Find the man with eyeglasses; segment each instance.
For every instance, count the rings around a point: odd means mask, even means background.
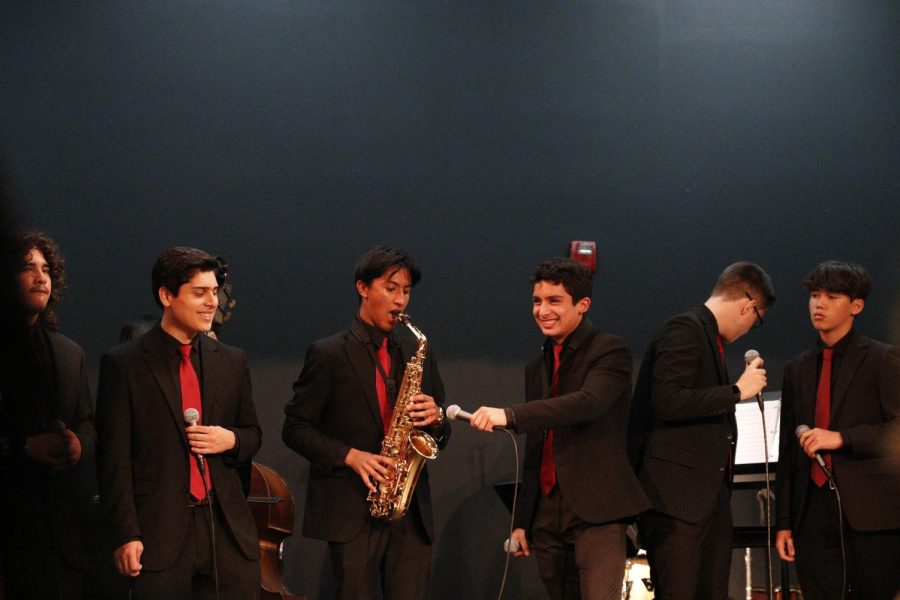
[[[760,357],[750,362],[734,385],[728,377],[724,347],[762,324],[764,314],[776,303],[771,279],[759,265],[740,261],[725,268],[706,302],[668,320],[657,333],[645,354],[636,385],[629,428],[629,448],[636,471],[652,506],[639,520],[641,538],[648,555],[656,596],[671,599],[726,599],[732,551],[732,520],[730,506],[730,487],[736,435],[735,403],[755,397],[766,386],[766,374]]]

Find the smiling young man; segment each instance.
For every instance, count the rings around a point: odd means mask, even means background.
[[[394,462],[380,455],[382,441],[390,423],[393,404],[403,378],[405,366],[417,349],[416,340],[404,330],[402,335],[395,331],[399,314],[404,312],[421,274],[412,258],[401,250],[375,246],[362,255],[353,276],[359,301],[358,315],[349,328],[310,345],[290,403],[285,407],[284,442],[311,463],[302,535],[328,541],[337,589],[334,597],[343,600],[375,599],[379,584],[385,599],[418,600],[428,597],[431,571],[431,547],[434,536],[427,472],[419,478],[408,515],[393,523],[370,516],[367,496],[389,474]],[[416,426],[425,430],[443,447],[451,433],[442,411],[444,389],[430,348],[422,368],[421,394],[411,398],[410,414]]]
[[[143,336],[110,350],[101,360],[97,413],[100,447],[98,465],[102,509],[115,544],[114,561],[120,573],[131,578],[132,598],[221,598],[240,599],[256,597],[259,585],[258,542],[256,529],[236,471],[251,461],[261,444],[261,433],[251,395],[251,383],[246,353],[207,337],[217,305],[217,260],[197,248],[173,247],[159,255],[152,272],[154,298],[163,311],[160,323]],[[191,407],[199,412],[199,424],[185,428],[184,411]],[[196,455],[203,456],[205,476],[201,472]],[[215,549],[211,544],[210,527],[215,530]]]
[[[737,433],[734,411],[736,402],[753,398],[766,386],[766,375],[759,357],[749,364],[735,384],[730,382],[725,361],[725,347],[762,323],[765,313],[774,305],[775,297],[771,279],[757,264],[740,261],[725,268],[705,303],[669,319],[656,334],[645,353],[635,388],[629,431],[629,446],[635,466],[652,508],[639,519],[641,539],[647,551],[656,597],[678,600],[720,600],[728,596],[733,530],[730,502],[731,468]]]
[[[534,320],[546,338],[541,354],[526,365],[526,402],[505,408],[481,407],[472,414],[471,426],[488,432],[499,425],[527,435],[523,486],[517,508],[512,538],[522,546],[515,556],[536,555],[540,574],[551,599],[620,599],[626,553],[625,528],[628,521],[647,507],[647,500],[629,464],[626,449],[626,432],[631,396],[632,356],[624,339],[595,329],[586,314],[590,307],[593,283],[590,269],[568,258],[554,258],[538,264],[531,279]]]
[[[96,436],[91,419],[92,408],[82,347],[58,332],[55,308],[60,301],[65,282],[64,262],[56,243],[42,232],[24,232],[14,237],[12,246],[20,262],[17,280],[19,304],[11,337],[0,349],[0,488],[0,560],[7,598],[82,598],[87,574],[94,569],[91,535],[91,500],[96,490],[93,456]]]
[[[816,346],[787,364],[784,374],[779,465],[776,479],[777,525],[776,547],[782,560],[795,561],[804,598],[843,599],[843,571],[839,522],[843,523],[847,573],[846,585],[852,596],[876,600],[891,600],[900,589],[900,571],[895,567],[900,550],[900,511],[896,510],[900,491],[900,349],[862,336],[854,327],[856,319],[862,312],[872,284],[869,274],[860,266],[849,262],[827,261],[817,266],[803,282],[809,293],[808,305],[811,322],[818,335]],[[817,452],[832,473],[841,496],[841,508],[822,468],[813,460]],[[795,440],[795,429],[802,424],[809,429]]]

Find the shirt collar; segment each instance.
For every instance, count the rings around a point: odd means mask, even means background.
[[[158,322],[155,326],[159,331],[162,334],[161,337],[166,348],[173,353],[180,354],[180,348],[183,344],[164,330]],[[200,337],[205,334],[199,333],[194,337],[190,343],[193,351],[197,351],[199,354],[199,349]]]
[[[851,329],[846,335],[833,345],[831,347],[836,355],[844,356],[846,353],[849,346],[857,335],[855,329]],[[816,345],[820,350],[828,347],[822,342],[821,338],[817,338]]]
[[[384,339],[387,338],[390,345],[394,343],[392,332],[386,334],[376,327],[366,323],[357,315],[356,320],[362,329],[368,334],[370,342],[377,348],[381,347]]]

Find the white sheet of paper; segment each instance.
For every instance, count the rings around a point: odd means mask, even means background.
[[[758,403],[753,401],[741,402],[736,405],[736,417],[738,432],[738,441],[735,456],[735,465],[760,464],[765,462],[764,441],[762,431],[762,421]],[[764,401],[765,413],[765,421],[769,449],[769,463],[777,462],[779,454],[779,440],[781,399]]]

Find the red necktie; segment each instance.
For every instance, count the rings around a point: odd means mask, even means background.
[[[831,398],[831,377],[833,348],[824,348],[822,352],[822,360],[821,371],[817,389],[815,417],[815,428],[829,429],[830,424]],[[810,475],[816,485],[821,487],[827,482],[827,477],[817,463],[813,461],[811,465]],[[827,467],[831,472],[831,454],[826,452],[823,457]]]
[[[542,449],[542,458],[539,478],[541,491],[545,495],[549,495],[556,484],[556,480],[555,465],[553,455],[553,449],[554,429],[549,429],[545,437]],[[550,390],[550,396],[554,398],[557,394],[558,380],[559,360],[562,344],[554,344],[554,355],[553,372]]]
[[[201,417],[197,424],[202,424],[201,394],[198,379],[190,359],[192,348],[190,344],[180,345],[181,360],[179,373],[182,398],[182,411],[192,408],[196,409]],[[192,497],[197,500],[201,500],[206,496],[206,492],[196,459],[189,455],[190,473],[190,492]],[[208,489],[212,489],[208,471],[206,477]]]
[[[716,337],[716,343],[719,355],[720,365],[724,368],[726,363],[725,360],[725,347],[724,340],[721,335]]]
[[[376,389],[383,426],[385,434],[390,429],[391,407],[386,385],[385,378],[391,371],[391,360],[387,345],[387,337],[385,337],[377,352],[377,357],[383,371],[383,376],[377,365],[375,375],[376,385]]]

